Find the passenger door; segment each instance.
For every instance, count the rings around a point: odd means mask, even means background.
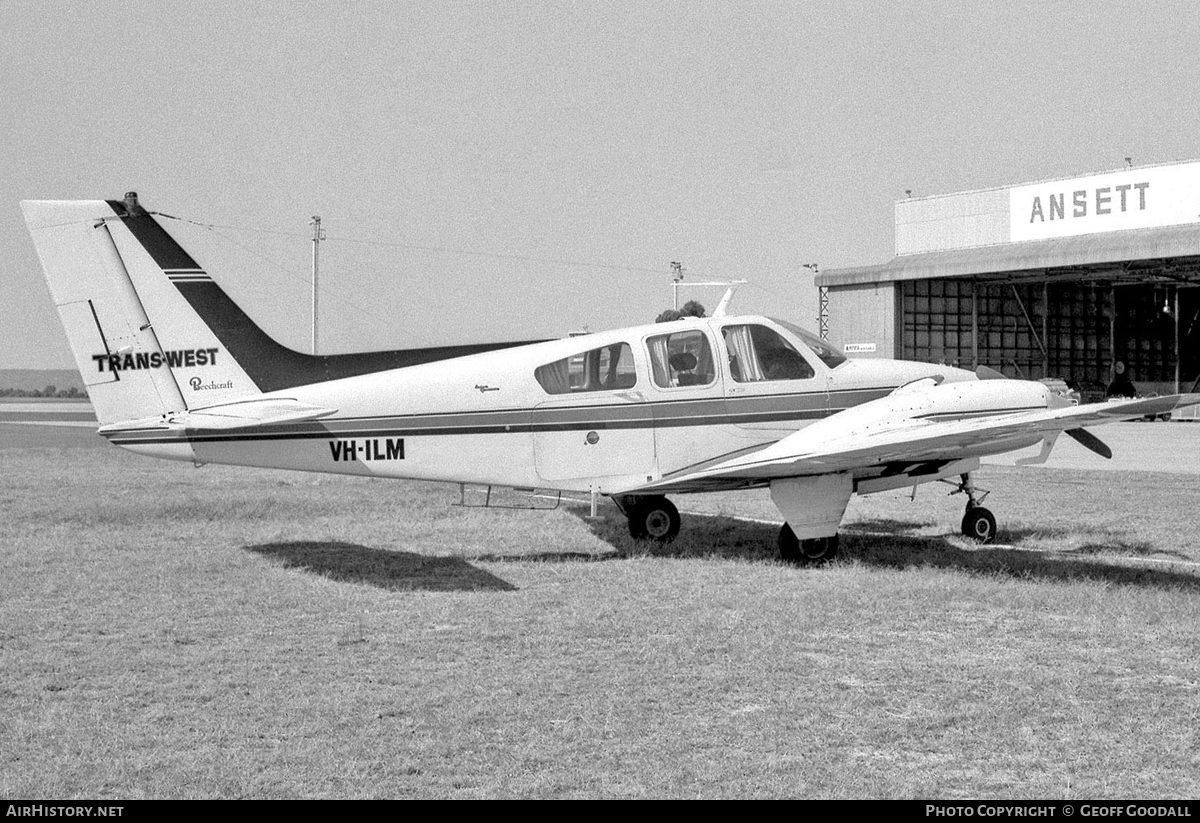
[[[828,414],[827,370],[801,341],[765,323],[743,322],[721,326],[721,341],[729,371],[725,392],[728,412],[739,428],[754,439],[773,440],[800,429]]]
[[[534,408],[532,420],[535,466],[538,476],[557,488],[588,490],[593,486],[601,490],[609,486],[628,486],[644,482],[655,473],[655,453],[651,411],[639,389],[645,381],[645,367],[638,368],[630,343],[620,342],[590,349],[536,369],[534,376],[551,397]]]
[[[644,339],[644,350],[649,362],[648,392],[653,406],[655,447],[659,470],[666,474],[737,449],[740,443],[727,416],[724,392],[724,377],[717,361],[718,353],[709,325],[683,321],[665,324],[662,332],[649,335]]]

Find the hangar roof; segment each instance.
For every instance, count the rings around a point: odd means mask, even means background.
[[[908,280],[976,276],[991,280],[1106,280],[1190,282],[1200,285],[1200,226],[1190,225],[1090,234],[1044,240],[1001,244],[965,249],[898,256],[882,265],[827,270],[815,277],[817,287],[860,285]]]

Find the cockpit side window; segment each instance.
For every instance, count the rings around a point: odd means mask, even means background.
[[[646,341],[651,363],[653,383],[662,388],[685,386],[706,386],[715,382],[715,368],[711,345],[703,332],[694,329],[651,337]]]
[[[775,318],[770,318],[775,322],[794,334],[809,347],[818,358],[831,370],[848,361],[846,355],[839,349],[827,341],[800,327],[786,321]]]
[[[624,389],[636,386],[637,376],[630,344],[622,342],[590,350],[538,367],[535,371],[535,378],[545,391],[551,395]]]
[[[812,378],[815,374],[813,368],[803,356],[796,351],[795,347],[774,330],[762,325],[727,325],[723,330],[724,338],[729,355],[731,376],[738,383]]]

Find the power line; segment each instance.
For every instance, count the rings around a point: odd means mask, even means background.
[[[364,245],[388,247],[455,255],[577,267],[659,274],[667,273],[665,269],[550,258],[542,258],[524,255],[506,254],[465,250],[431,245],[327,235],[324,239]],[[152,212],[159,216],[195,225],[209,229],[221,229],[231,231],[242,231],[288,237],[302,238],[311,240],[311,236],[293,232],[202,222],[159,212]]]
[[[311,285],[311,274],[300,274],[296,271],[223,234],[217,230],[217,224],[206,224],[162,214],[157,215],[199,226],[211,232],[214,236],[239,248],[291,279]],[[325,297],[352,309],[359,316],[366,315],[390,328],[394,328],[394,318],[384,318],[365,305],[358,303],[320,285],[317,290]],[[432,345],[428,339],[407,328],[401,328],[401,332],[427,346]],[[304,237],[311,240],[310,236],[279,232],[269,232]]]

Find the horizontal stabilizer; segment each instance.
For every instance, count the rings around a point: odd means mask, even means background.
[[[154,418],[126,421],[101,427],[98,432],[103,435],[121,432],[153,430],[220,430],[245,428],[320,419],[335,414],[337,409],[319,407],[287,398],[264,398],[224,404]]]

